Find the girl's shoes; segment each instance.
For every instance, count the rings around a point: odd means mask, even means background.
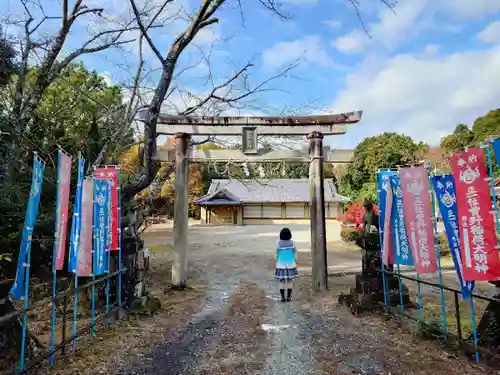
[[[286,300],[286,302],[291,302],[291,297],[288,297]]]
[[[284,297],[282,297],[281,300],[281,302],[287,302],[287,299]]]

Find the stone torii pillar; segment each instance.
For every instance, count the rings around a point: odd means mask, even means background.
[[[174,204],[174,261],[172,267],[172,284],[177,287],[182,289],[187,286],[188,227],[189,219],[188,215],[189,201],[188,181],[189,167],[189,161],[187,157],[187,153],[191,136],[185,133],[177,133],[175,136],[175,176],[174,189],[175,187]]]
[[[310,213],[311,231],[311,251],[313,259],[312,276],[312,284],[313,290],[317,291],[326,290],[328,285],[327,243],[326,236],[325,202],[324,195],[323,160],[323,134],[317,131],[308,134],[310,163],[309,170]]]
[[[252,117],[202,117],[159,114],[157,135],[175,135],[175,166],[174,231],[174,263],[172,267],[172,285],[183,289],[187,284],[188,222],[188,182],[189,160],[203,161],[210,160],[230,160],[234,162],[254,162],[291,160],[292,161],[310,161],[310,194],[311,248],[313,260],[313,289],[319,291],[327,288],[327,268],[323,168],[323,136],[345,134],[349,126],[360,121],[363,111],[317,116],[274,116]],[[289,136],[308,135],[309,143],[309,155],[303,155],[299,150],[285,151],[280,150],[269,152],[258,150],[258,135],[269,136]],[[191,136],[243,136],[243,150],[197,150],[191,153],[188,147]],[[344,162],[345,156],[341,152],[341,156],[333,157],[329,156],[330,162]],[[161,161],[174,161],[168,151],[166,157],[162,157],[163,152],[158,150]],[[147,108],[139,111],[139,120],[144,119],[147,114]]]

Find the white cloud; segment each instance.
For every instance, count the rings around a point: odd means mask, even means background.
[[[340,51],[347,54],[356,53],[362,53],[369,41],[369,36],[365,33],[359,30],[353,30],[353,31],[345,35],[339,37],[335,39],[333,43],[334,47]]]
[[[110,86],[113,85],[113,81],[109,72],[108,71],[105,71],[99,75],[105,80],[106,85]]]
[[[336,39],[332,44],[340,51],[346,53],[358,53],[363,51],[369,47],[374,45],[378,48],[382,46],[391,50],[407,39],[408,35],[419,31],[415,26],[415,21],[424,14],[427,16],[430,13],[428,5],[430,0],[403,0],[398,3],[395,15],[392,10],[385,6],[377,13],[378,21],[367,25],[368,34],[358,29],[354,30],[347,34]],[[426,26],[421,22],[419,28]]]
[[[440,47],[439,45],[435,44],[430,44],[425,46],[423,54],[427,57],[431,57],[436,56],[439,51]]]
[[[368,35],[360,29],[354,30],[334,40],[333,44],[338,50],[347,54],[365,52],[366,50],[383,48],[389,51],[393,51],[403,43],[410,41],[426,31],[438,29],[449,32],[456,33],[461,31],[460,26],[445,23],[449,18],[456,19],[471,19],[480,18],[500,11],[500,0],[400,0],[393,11],[385,6],[379,8],[376,21],[367,24]]]
[[[198,32],[193,41],[197,44],[211,45],[221,39],[221,33],[220,28],[217,24],[202,29]]]
[[[480,18],[493,13],[500,11],[500,2],[497,0],[443,0],[443,7],[449,9],[449,10],[453,16],[469,19]]]
[[[484,43],[491,44],[500,44],[500,21],[495,21],[493,22],[492,22],[483,29],[477,36],[480,41]]]
[[[324,67],[335,67],[335,65],[323,46],[321,39],[317,36],[305,36],[303,38],[288,42],[281,42],[277,43],[272,47],[264,51],[263,56],[263,60],[264,66],[271,68],[276,68],[291,62],[300,57],[302,62],[318,65]]]
[[[498,99],[500,95],[500,49],[494,48],[488,50],[456,53],[436,58],[418,58],[405,54],[399,55],[384,61],[369,60],[360,70],[347,76],[345,89],[339,92],[332,105],[334,112],[364,109],[364,118],[349,133],[340,140],[350,143],[352,147],[364,137],[377,134],[384,131],[395,131],[409,135],[416,139],[436,144],[459,123],[472,123],[474,119],[499,106]]]
[[[334,19],[330,19],[332,20],[327,20],[322,22],[327,25],[329,27],[333,29],[338,29],[342,27],[342,23],[340,20]]]

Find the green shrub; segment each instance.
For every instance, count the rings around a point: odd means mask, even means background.
[[[358,238],[359,234],[356,230],[357,229],[349,228],[343,228],[340,233],[341,237],[342,240],[349,243],[353,242]]]

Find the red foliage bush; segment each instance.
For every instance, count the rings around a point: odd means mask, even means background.
[[[339,218],[342,222],[342,228],[355,228],[359,233],[362,229],[363,217],[365,213],[365,210],[363,206],[363,203],[359,202],[353,202],[349,207],[346,213],[340,216]],[[378,214],[378,207],[375,205],[373,205],[375,214]]]

